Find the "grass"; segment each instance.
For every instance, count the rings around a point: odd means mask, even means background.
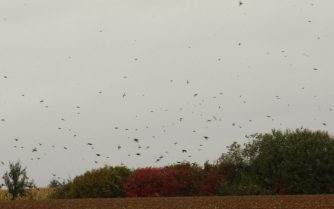
[[[30,190],[29,194],[27,196],[23,197],[19,197],[18,199],[21,200],[43,200],[48,199],[49,195],[53,193],[54,191],[54,189],[46,188],[37,188],[39,189],[34,189]],[[11,197],[7,190],[0,190],[0,200],[10,200],[11,198]]]

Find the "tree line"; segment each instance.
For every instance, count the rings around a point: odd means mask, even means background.
[[[116,167],[107,166],[89,171],[72,179],[61,182],[53,178],[48,186],[55,189],[50,198],[99,198],[122,197],[148,197],[171,196],[198,196],[221,195],[247,195],[324,194],[334,193],[334,138],[328,132],[311,130],[300,128],[300,129],[283,131],[275,130],[265,134],[255,134],[247,136],[248,140],[245,144],[232,143],[216,162],[211,163],[207,162],[202,166],[195,163],[186,162],[162,167],[154,167],[140,168],[132,170],[124,166]],[[5,182],[14,199],[20,195],[24,195],[24,192],[12,193],[10,188],[14,181],[10,181],[11,175],[7,172],[4,176]],[[26,184],[21,182],[20,186],[29,189],[33,185],[26,179]],[[14,170],[11,166],[10,171]]]

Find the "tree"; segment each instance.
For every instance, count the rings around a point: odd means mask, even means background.
[[[30,182],[27,176],[26,172],[26,168],[22,168],[21,164],[19,161],[15,163],[11,162],[9,164],[9,171],[5,173],[3,177],[4,181],[9,193],[11,194],[12,198],[12,200],[14,200],[18,197],[27,195],[27,189],[30,189],[34,187],[34,184],[31,180]]]
[[[256,138],[244,148],[249,158],[249,162],[257,182],[263,187],[275,193],[282,194],[303,194],[330,193],[334,193],[334,138],[326,132],[320,131],[312,131],[305,129],[297,129],[294,131],[288,130],[284,132],[275,130],[270,133],[262,135]]]
[[[53,179],[49,182],[48,187],[54,189],[59,188],[63,185],[62,184],[59,180],[55,179]]]
[[[320,131],[312,131],[305,129],[297,129],[293,131],[289,130],[284,131],[273,130],[269,133],[265,134],[257,134],[250,136],[250,141],[244,144],[244,146],[234,143],[230,146],[227,154],[223,154],[219,161],[227,163],[233,171],[234,175],[228,180],[225,179],[222,183],[220,189],[220,194],[307,194],[330,193],[334,193],[334,138],[326,132]]]
[[[253,175],[250,171],[251,171],[251,166],[249,162],[249,157],[246,152],[244,147],[237,143],[238,142],[234,142],[228,147],[228,152],[222,154],[218,161],[220,173],[224,176],[224,180],[220,182],[219,194],[224,195],[245,195],[264,194],[268,193],[262,189],[257,183],[254,179],[255,179]]]

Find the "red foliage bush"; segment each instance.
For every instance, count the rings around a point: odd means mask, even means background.
[[[124,185],[124,190],[127,197],[141,197],[164,196],[194,196],[201,195],[205,196],[212,195],[218,195],[220,183],[225,179],[225,174],[230,175],[234,175],[230,171],[229,167],[222,163],[213,165],[208,163],[204,165],[204,169],[195,164],[184,163],[182,164],[161,168],[144,168],[133,171],[128,178],[128,180]]]
[[[162,179],[163,168],[142,168],[136,170],[132,172],[128,178],[128,180],[124,185],[123,187],[125,191],[127,197],[145,197],[160,196],[161,194],[161,190],[163,186],[163,177]]]
[[[223,163],[217,164],[209,164],[207,161],[204,165],[203,176],[203,178],[200,184],[200,188],[199,195],[203,196],[207,196],[216,195],[219,193],[219,188],[220,184],[223,180],[224,174],[226,173],[226,169]]]
[[[163,168],[145,168],[136,170],[128,177],[128,181],[124,185],[124,189],[127,197],[136,197],[169,196],[194,196],[198,194],[201,180],[202,176],[202,169],[198,166],[187,163]]]
[[[202,175],[202,169],[196,165],[192,165],[188,163],[184,163],[186,164],[175,165],[175,166],[165,168],[165,170],[163,178],[163,182],[162,195],[165,196],[193,196],[198,194],[199,190],[200,183]]]
[[[216,171],[212,171],[212,172],[207,173],[200,185],[200,188],[199,195],[204,196],[208,196],[217,195],[219,191],[219,183],[223,180],[223,176],[221,175]]]

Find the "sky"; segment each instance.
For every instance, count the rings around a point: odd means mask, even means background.
[[[0,0],[0,176],[8,169],[8,162],[20,160],[28,173],[38,186],[46,186],[52,178],[65,179],[72,178],[88,170],[108,165],[112,166],[125,165],[131,168],[169,165],[177,162],[188,161],[202,164],[207,160],[214,163],[233,141],[247,143],[246,135],[269,132],[273,129],[293,129],[302,127],[314,130],[323,130],[334,134],[334,86],[333,79],[334,15],[332,11],[334,4],[333,0],[244,0],[241,5],[237,0],[95,0],[59,0],[55,1],[35,0]]]

